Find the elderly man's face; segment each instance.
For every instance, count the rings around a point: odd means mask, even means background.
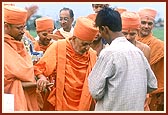
[[[130,29],[132,30],[126,29],[128,30],[125,29],[123,30],[122,31],[122,32],[126,38],[126,39],[132,43],[134,43],[132,42],[136,39],[135,38],[138,34],[138,30],[136,29]]]
[[[5,32],[6,30],[5,34],[6,33],[13,37],[15,40],[20,41],[21,41],[22,38],[24,33],[25,25],[26,24],[21,24],[17,25],[5,23]]]
[[[60,13],[60,19],[59,19],[61,27],[65,30],[69,29],[70,28],[71,28],[73,20],[74,19],[70,17],[70,14],[68,10],[62,10]]]
[[[148,36],[151,32],[154,26],[154,20],[149,18],[141,18],[140,32],[140,36],[143,37]]]
[[[72,46],[76,53],[80,54],[81,55],[82,55],[89,50],[90,46],[91,45],[93,41],[84,41],[78,38],[74,37],[72,39]]]

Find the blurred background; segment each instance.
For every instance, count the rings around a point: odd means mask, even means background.
[[[160,39],[164,41],[164,25],[165,25],[164,21],[166,17],[166,2],[11,2],[16,5],[15,6],[24,8],[32,5],[36,5],[39,7],[37,12],[28,20],[27,24],[27,28],[30,32],[30,34],[34,37],[36,37],[36,33],[35,29],[34,20],[37,18],[45,16],[48,16],[53,18],[55,22],[55,28],[60,28],[59,21],[59,12],[61,8],[67,7],[73,10],[75,20],[79,17],[80,16],[86,16],[92,13],[94,13],[92,8],[92,4],[110,4],[110,7],[114,8],[121,7],[125,8],[129,11],[137,11],[141,8],[146,7],[150,7],[155,9],[156,11],[157,9],[157,15],[155,21],[155,27],[153,30],[154,35]],[[75,21],[74,20],[74,25],[75,23]],[[3,2],[6,3],[8,2]]]

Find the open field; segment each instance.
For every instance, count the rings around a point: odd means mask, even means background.
[[[164,28],[162,27],[157,27],[153,29],[153,35],[157,37],[157,38],[162,40],[163,42],[164,40]]]

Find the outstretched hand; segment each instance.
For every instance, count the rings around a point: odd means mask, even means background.
[[[25,8],[27,11],[27,20],[34,14],[37,12],[38,8],[38,6],[36,5],[32,5],[28,7],[25,7]]]

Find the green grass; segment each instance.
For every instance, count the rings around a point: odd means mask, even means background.
[[[29,31],[31,35],[35,38],[37,35],[37,34],[35,30],[31,30]]]
[[[164,41],[164,28],[162,27],[156,27],[151,31],[153,31],[153,35],[159,39],[163,41]]]

